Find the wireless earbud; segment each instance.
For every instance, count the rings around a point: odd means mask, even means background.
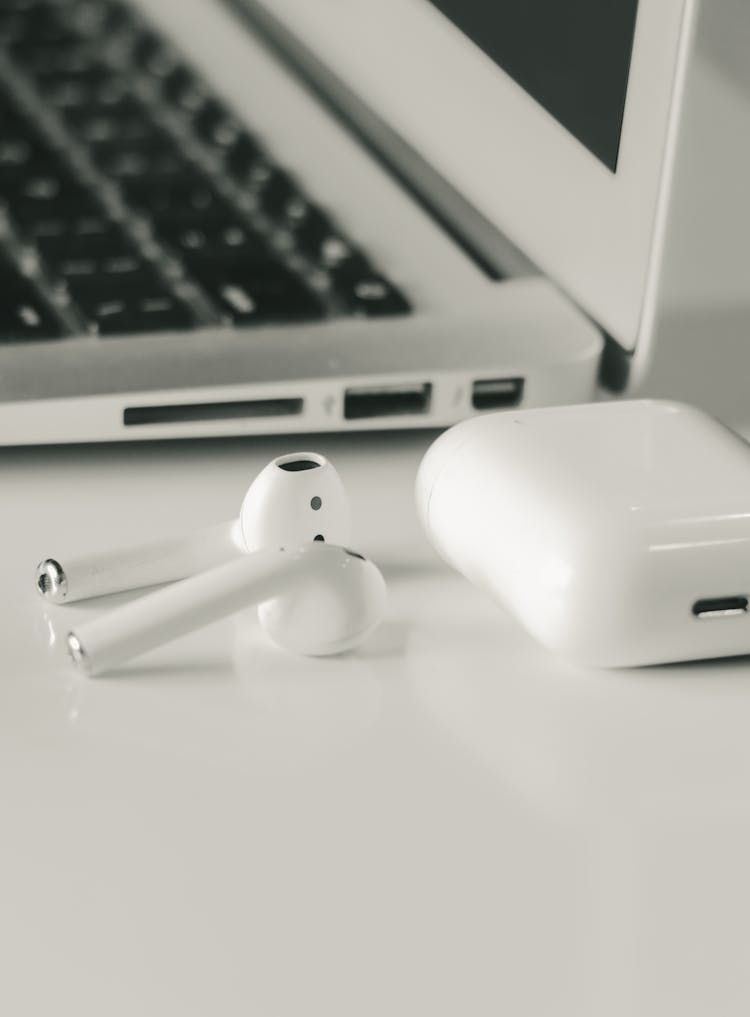
[[[55,603],[68,603],[110,593],[174,581],[217,566],[242,554],[266,547],[297,546],[308,541],[346,544],[350,538],[350,510],[345,490],[336,470],[323,455],[301,451],[276,458],[261,471],[246,493],[237,519],[202,529],[194,533],[140,546],[99,552],[60,562],[58,558],[47,558],[37,567],[36,586],[42,597]]]
[[[291,551],[278,548],[261,550],[152,593],[89,622],[83,623],[68,635],[68,647],[74,661],[90,674],[99,674],[183,634],[256,603],[261,605],[259,612],[261,622],[277,645],[302,655],[326,655],[344,652],[359,643],[380,623],[386,599],[385,581],[376,566],[358,553],[321,542],[311,542]]]

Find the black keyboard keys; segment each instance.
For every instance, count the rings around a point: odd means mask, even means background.
[[[41,285],[64,293],[102,336],[195,328],[194,311],[168,289],[177,259],[187,281],[195,284],[223,319],[240,326],[316,320],[329,314],[368,316],[403,314],[410,309],[404,297],[301,190],[293,176],[278,165],[228,105],[212,94],[200,74],[154,29],[120,0],[0,0],[0,47],[16,72],[20,72],[97,172],[99,181],[80,173],[65,144],[58,144],[9,92],[0,91],[0,203],[23,241],[34,246],[45,272]],[[10,267],[0,338],[33,338],[61,334],[53,304],[46,304],[31,281]],[[210,160],[195,159],[175,128],[189,129]],[[124,212],[104,182],[115,185],[131,222],[117,225]],[[223,184],[213,174],[224,171]]]
[[[262,208],[265,214],[276,220],[283,219],[286,215],[287,207],[292,205],[294,200],[302,200],[290,176],[282,170],[274,169],[262,183],[261,196]]]
[[[157,78],[166,78],[172,71],[178,63],[176,54],[157,33],[148,29],[141,31],[135,41],[132,52],[133,61],[144,72]]]
[[[82,209],[78,207],[56,209],[30,217],[23,222],[23,232],[26,240],[35,244],[41,254],[52,253],[68,245],[70,238],[99,236],[105,234],[113,228],[111,220],[95,202],[91,201]]]
[[[106,104],[94,103],[67,108],[64,112],[67,125],[73,134],[85,144],[96,144],[118,141],[122,143],[143,141],[153,137],[155,128],[145,106],[138,100],[130,96],[124,96],[115,102]]]
[[[292,229],[296,245],[309,259],[327,270],[333,270],[358,256],[350,244],[333,225],[328,217],[319,209],[308,204],[304,209],[300,209],[300,214],[291,216],[289,224]]]
[[[32,282],[20,274],[13,266],[3,263],[0,267],[0,342],[10,342],[51,339],[61,336],[64,332],[60,323],[36,290]]]
[[[126,142],[115,141],[93,147],[92,156],[99,169],[109,178],[118,181],[152,181],[167,178],[179,182],[184,175],[191,172],[193,166],[166,135],[155,132],[152,136],[142,141]]]
[[[128,94],[129,86],[126,80],[104,67],[93,67],[70,72],[56,72],[39,77],[37,86],[44,94],[47,101],[70,120],[79,114],[93,108],[101,111],[116,110],[129,98]]]
[[[40,208],[63,206],[81,200],[88,200],[88,194],[85,188],[75,180],[69,172],[58,165],[53,164],[46,167],[41,166],[32,170],[21,179],[16,181],[4,190],[12,210],[13,201],[37,203]]]
[[[181,258],[188,268],[204,265],[230,257],[232,266],[239,264],[268,263],[272,259],[263,240],[239,220],[228,217],[206,217],[164,219],[157,224],[159,238],[170,246]]]
[[[82,240],[108,236],[113,237],[121,235],[121,229],[116,226],[103,211],[92,210],[89,214],[41,218],[28,224],[26,231],[27,238],[34,242],[43,256],[57,257],[62,251],[66,251]]]
[[[15,194],[30,176],[54,167],[55,159],[49,148],[33,137],[25,136],[21,131],[13,132],[2,123],[0,141],[0,195]]]
[[[151,218],[157,223],[161,220],[180,216],[201,215],[224,213],[227,208],[226,202],[214,189],[211,184],[196,173],[181,174],[177,181],[136,178],[122,182],[123,190],[127,201],[141,213]]]
[[[336,291],[343,300],[350,311],[356,315],[371,317],[409,314],[410,306],[401,293],[383,277],[368,268],[333,275]]]
[[[164,79],[162,87],[162,94],[167,101],[185,113],[196,114],[208,101],[206,93],[199,79],[185,65],[177,64]]]
[[[84,191],[76,194],[69,193],[61,200],[53,200],[50,194],[44,196],[40,193],[22,198],[14,198],[8,201],[8,210],[17,227],[23,231],[33,230],[36,223],[64,220],[96,213],[99,209],[99,203]]]
[[[110,233],[95,237],[65,238],[59,243],[51,242],[46,245],[45,261],[52,276],[64,283],[69,293],[76,299],[81,294],[97,288],[105,290],[114,285],[130,289],[151,287],[156,277],[152,265],[140,256],[128,240],[114,229]]]
[[[80,46],[81,36],[71,25],[62,5],[54,3],[42,3],[37,1],[33,5],[29,5],[24,9],[4,10],[0,16],[3,28],[2,35],[12,55],[23,65],[40,66],[39,54],[51,53],[56,54]]]
[[[240,325],[315,320],[323,316],[323,309],[317,297],[309,291],[299,279],[285,268],[279,265],[260,268],[224,265],[216,262],[209,265],[194,267],[193,273],[201,285],[220,310],[234,323]]]
[[[194,324],[193,315],[184,303],[155,284],[142,290],[114,289],[107,291],[99,286],[78,294],[77,304],[101,336],[112,336],[163,331],[178,331],[191,328]]]
[[[207,145],[226,151],[231,150],[243,134],[242,125],[220,104],[215,100],[210,100],[204,104],[194,119],[194,128],[199,138]]]
[[[264,160],[265,155],[259,143],[246,132],[242,132],[226,152],[225,161],[226,168],[230,175],[240,183],[244,181],[250,172],[253,166]]]

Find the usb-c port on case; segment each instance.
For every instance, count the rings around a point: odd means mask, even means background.
[[[524,378],[479,379],[472,384],[472,405],[474,409],[481,410],[508,408],[519,404],[523,395]]]
[[[418,414],[428,412],[430,405],[432,387],[429,383],[420,384],[388,385],[350,388],[345,391],[344,402],[344,419],[357,419]]]
[[[730,617],[744,614],[748,612],[749,600],[744,596],[731,596],[727,597],[697,600],[693,605],[692,612],[695,617],[702,619]]]

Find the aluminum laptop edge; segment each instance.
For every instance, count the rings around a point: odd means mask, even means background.
[[[267,5],[246,0],[140,0],[129,9],[113,3],[112,33],[102,44],[104,72],[83,65],[74,38],[60,67],[42,65],[44,34],[24,49],[10,27],[0,70],[6,92],[34,119],[41,153],[51,150],[95,189],[102,216],[78,216],[75,231],[91,220],[104,238],[71,237],[36,214],[43,185],[32,194],[10,167],[1,238],[12,311],[30,334],[0,342],[0,443],[15,444],[448,425],[477,411],[594,399],[605,347],[645,358],[650,340],[683,88],[698,6],[691,0],[622,0],[608,22],[595,2],[507,4],[510,22],[487,23],[486,5],[436,0],[275,0]],[[561,98],[540,73],[528,15],[549,19],[545,41],[549,67],[558,72],[587,53],[581,78]],[[133,139],[106,136],[107,117],[96,119],[102,80],[113,103],[145,105],[153,121],[143,141],[142,122],[131,116]],[[102,28],[87,0],[57,0],[57,10],[75,8],[74,29],[84,33]],[[90,197],[56,167],[51,175],[85,210]],[[254,267],[258,247],[274,266],[238,270],[237,251]],[[159,175],[158,201],[138,174]],[[597,102],[581,101],[581,85],[594,81]],[[560,35],[561,6],[579,17]],[[128,95],[117,91],[122,64],[128,62]],[[292,314],[282,307],[280,285],[292,294]],[[54,336],[34,336],[51,319]],[[183,192],[195,205],[174,209]],[[175,162],[174,146],[190,165]]]

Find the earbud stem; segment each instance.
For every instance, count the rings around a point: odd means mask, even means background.
[[[173,581],[210,569],[237,558],[244,550],[238,520],[232,520],[182,536],[135,547],[103,551],[65,560],[48,558],[37,567],[37,589],[46,600],[56,603],[68,603],[128,589],[135,589]]]
[[[68,637],[68,645],[75,662],[91,675],[113,669],[127,660],[249,606],[272,598],[283,589],[295,564],[295,555],[278,549],[255,552],[147,595],[79,626]]]

